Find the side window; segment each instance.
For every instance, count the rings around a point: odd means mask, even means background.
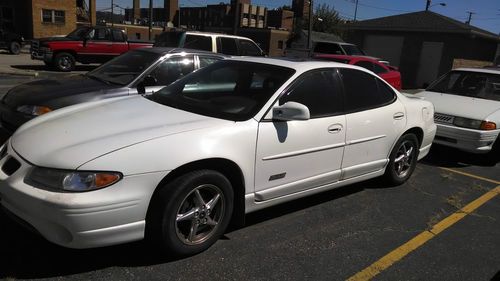
[[[280,98],[279,103],[281,105],[287,102],[292,101],[306,105],[309,109],[311,118],[326,117],[341,114],[343,111],[343,105],[341,91],[334,79],[334,70],[324,70],[303,74],[294,84],[290,91]]]
[[[184,48],[196,49],[199,50],[212,51],[212,38],[209,36],[204,36],[187,34],[185,39],[184,46]]]
[[[93,40],[100,40],[107,41],[111,41],[111,37],[109,29],[105,28],[96,28],[94,31]]]
[[[113,41],[118,42],[123,42],[125,41],[125,37],[122,31],[114,29],[112,30],[113,40]]]
[[[220,39],[221,47],[219,51],[218,49],[218,52],[229,55],[238,55],[237,47],[236,42],[234,38],[226,37],[221,37]]]
[[[262,56],[262,52],[261,51],[253,42],[247,40],[243,40],[239,39],[240,53],[241,51],[240,55],[247,56]]]
[[[154,77],[157,79],[157,85],[168,85],[182,77],[190,73],[194,70],[194,64],[192,56],[182,56],[177,57],[172,57],[163,61],[153,70],[152,75]]]
[[[375,63],[373,64],[374,70],[373,68],[374,73],[379,74],[388,72],[388,70],[387,70],[383,67]]]
[[[210,56],[198,56],[199,60],[200,68],[206,67],[207,66],[222,59],[222,58]]]
[[[343,54],[343,52],[338,44],[325,42],[317,42],[314,48],[314,52],[316,53],[335,54]]]
[[[376,77],[358,70],[342,68],[339,71],[341,75],[343,83],[345,96],[345,108],[346,112],[355,112],[369,109],[383,106],[395,100],[395,94],[389,89],[384,89],[382,83]]]
[[[354,65],[362,67],[371,71],[374,71],[373,67],[373,63],[368,61],[359,61],[355,63],[354,64]]]

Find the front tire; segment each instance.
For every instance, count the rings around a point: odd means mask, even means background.
[[[230,220],[233,208],[233,190],[231,184],[227,178],[219,172],[210,170],[201,170],[188,173],[177,178],[163,186],[153,199],[148,213],[146,235],[151,241],[162,246],[165,252],[178,256],[189,256],[204,251],[217,241],[225,231]]]
[[[63,52],[58,54],[54,57],[54,66],[55,66],[57,70],[64,72],[68,72],[73,70],[75,66],[75,59],[72,55],[68,53]]]
[[[398,141],[394,147],[390,155],[388,164],[385,171],[384,178],[387,183],[391,185],[398,185],[402,184],[407,181],[415,169],[418,156],[418,141],[417,137],[413,134],[404,134]]]
[[[14,41],[10,43],[9,47],[9,51],[11,54],[18,55],[20,53],[21,49],[21,44],[18,42]]]

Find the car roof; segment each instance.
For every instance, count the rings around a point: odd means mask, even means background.
[[[241,39],[245,39],[253,41],[253,40],[247,37],[239,36],[235,35],[218,33],[210,32],[191,31],[186,31],[186,34],[192,34],[206,36],[211,36],[228,37]]]
[[[227,57],[229,56],[220,53],[216,53],[208,51],[184,48],[160,47],[152,47],[150,48],[140,48],[132,50],[134,51],[138,51],[149,52],[163,55],[170,54],[182,53],[197,54],[211,55],[214,56]]]
[[[453,71],[461,71],[476,72],[485,73],[496,74],[500,74],[500,67],[499,69],[489,68],[457,68],[452,70]]]
[[[368,71],[360,67],[347,64],[329,61],[319,60],[304,59],[282,58],[276,58],[254,57],[233,57],[228,60],[244,61],[247,62],[261,63],[285,67],[297,70],[302,72],[305,71],[319,68],[336,67],[357,69],[365,72],[369,72]]]

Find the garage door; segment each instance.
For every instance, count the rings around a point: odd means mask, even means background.
[[[365,38],[363,48],[368,55],[378,57],[389,61],[391,65],[399,67],[404,37],[400,36],[389,36],[371,35],[367,35]]]

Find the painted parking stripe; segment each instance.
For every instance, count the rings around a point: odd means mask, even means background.
[[[452,214],[435,225],[432,229],[424,231],[396,249],[386,255],[371,265],[349,278],[348,281],[356,281],[369,280],[391,266],[422,245],[469,214],[485,203],[494,198],[495,196],[500,195],[500,185],[481,196],[456,212]]]
[[[500,181],[498,181],[486,178],[472,174],[461,171],[448,168],[441,167],[439,168],[450,172],[460,174],[469,177],[485,181],[490,182],[496,184],[500,184]]]

